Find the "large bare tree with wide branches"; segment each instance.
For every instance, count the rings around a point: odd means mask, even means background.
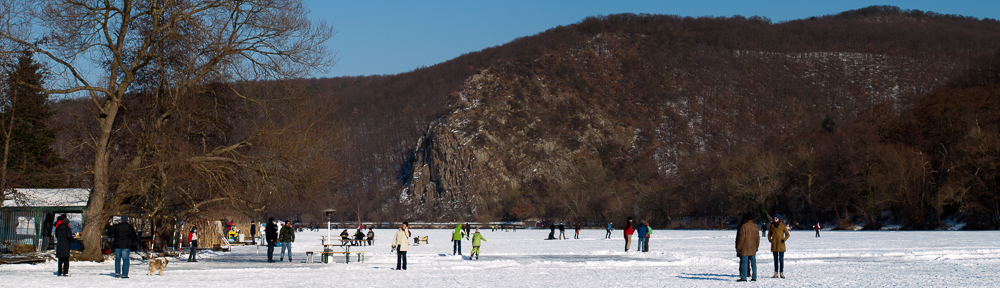
[[[64,76],[63,81],[53,81],[45,89],[48,94],[69,94],[89,97],[95,110],[96,130],[89,143],[94,149],[92,193],[83,232],[86,258],[100,261],[99,242],[103,227],[115,209],[110,201],[118,186],[129,187],[134,185],[112,183],[115,168],[111,165],[123,130],[119,113],[123,110],[141,107],[124,107],[126,103],[158,104],[152,119],[143,125],[161,126],[169,122],[188,95],[205,95],[209,83],[219,83],[248,102],[256,101],[231,85],[243,82],[301,77],[316,69],[331,67],[335,60],[322,44],[334,34],[330,25],[307,19],[307,10],[299,0],[169,0],[147,1],[117,0],[54,0],[32,1],[0,0],[3,6],[0,39],[14,48],[3,53],[30,51],[51,65],[54,72]],[[210,167],[222,163],[239,163],[245,161],[239,149],[254,145],[251,141],[236,139],[216,147],[207,147],[202,153],[184,158]],[[127,169],[138,169],[145,165],[144,153],[135,153],[125,162],[136,165]],[[131,97],[153,97],[155,101],[128,101]],[[224,182],[224,177],[208,177]]]

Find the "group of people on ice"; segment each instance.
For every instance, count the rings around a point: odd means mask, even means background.
[[[741,282],[746,282],[749,275],[751,281],[757,281],[758,275],[758,271],[756,263],[756,254],[758,250],[761,237],[757,226],[753,223],[754,215],[750,213],[743,216],[743,223],[738,230],[735,243],[735,248],[740,261],[740,278],[736,281]],[[774,260],[774,273],[772,278],[786,278],[783,272],[784,264],[784,254],[786,250],[785,242],[790,236],[787,226],[783,223],[777,214],[769,224],[767,230],[767,236],[768,240],[771,244],[771,250]]]
[[[471,228],[466,224],[463,230],[463,224],[457,224],[452,235],[453,247],[453,255],[462,255],[461,247],[461,243],[463,236],[466,240],[470,240],[469,232]],[[469,260],[475,259],[478,260],[481,243],[486,240],[481,234],[477,228],[471,238],[472,250],[470,251]]]

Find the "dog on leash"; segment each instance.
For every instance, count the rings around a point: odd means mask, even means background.
[[[152,275],[158,270],[160,276],[164,275],[164,270],[168,263],[168,259],[164,257],[154,258],[149,260],[149,270],[147,275]]]

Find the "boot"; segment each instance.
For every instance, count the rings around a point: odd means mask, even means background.
[[[774,272],[773,276],[770,278],[779,278],[779,272]]]
[[[780,278],[783,278],[784,280],[785,277],[783,273],[784,272],[780,272]]]

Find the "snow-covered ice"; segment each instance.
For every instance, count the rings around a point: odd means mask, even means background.
[[[485,237],[479,261],[451,255],[450,230],[413,229],[413,236],[429,236],[429,245],[410,246],[408,271],[394,271],[396,255],[390,253],[389,241],[394,230],[376,229],[376,246],[354,247],[354,251],[367,251],[369,255],[365,263],[344,264],[341,256],[335,264],[305,263],[305,251],[320,251],[320,235],[326,235],[326,230],[299,232],[293,245],[295,263],[266,263],[265,247],[245,246],[235,246],[232,252],[202,252],[197,263],[171,261],[164,276],[147,276],[148,262],[136,258],[131,261],[130,279],[113,279],[113,263],[71,262],[70,277],[56,277],[56,261],[33,265],[0,265],[0,287],[165,287],[535,287],[570,285],[576,287],[807,287],[917,287],[970,287],[995,286],[1000,265],[1000,231],[824,231],[821,238],[815,238],[812,231],[793,231],[787,243],[785,279],[772,279],[773,264],[768,242],[762,238],[757,265],[761,272],[757,283],[738,283],[738,262],[734,249],[735,231],[654,230],[649,253],[625,251],[621,230],[614,230],[611,239],[604,239],[605,230],[582,230],[580,240],[544,240],[549,230],[519,230],[515,232],[480,230]],[[468,255],[472,243],[463,239],[463,254]],[[572,239],[572,229],[566,233]]]

